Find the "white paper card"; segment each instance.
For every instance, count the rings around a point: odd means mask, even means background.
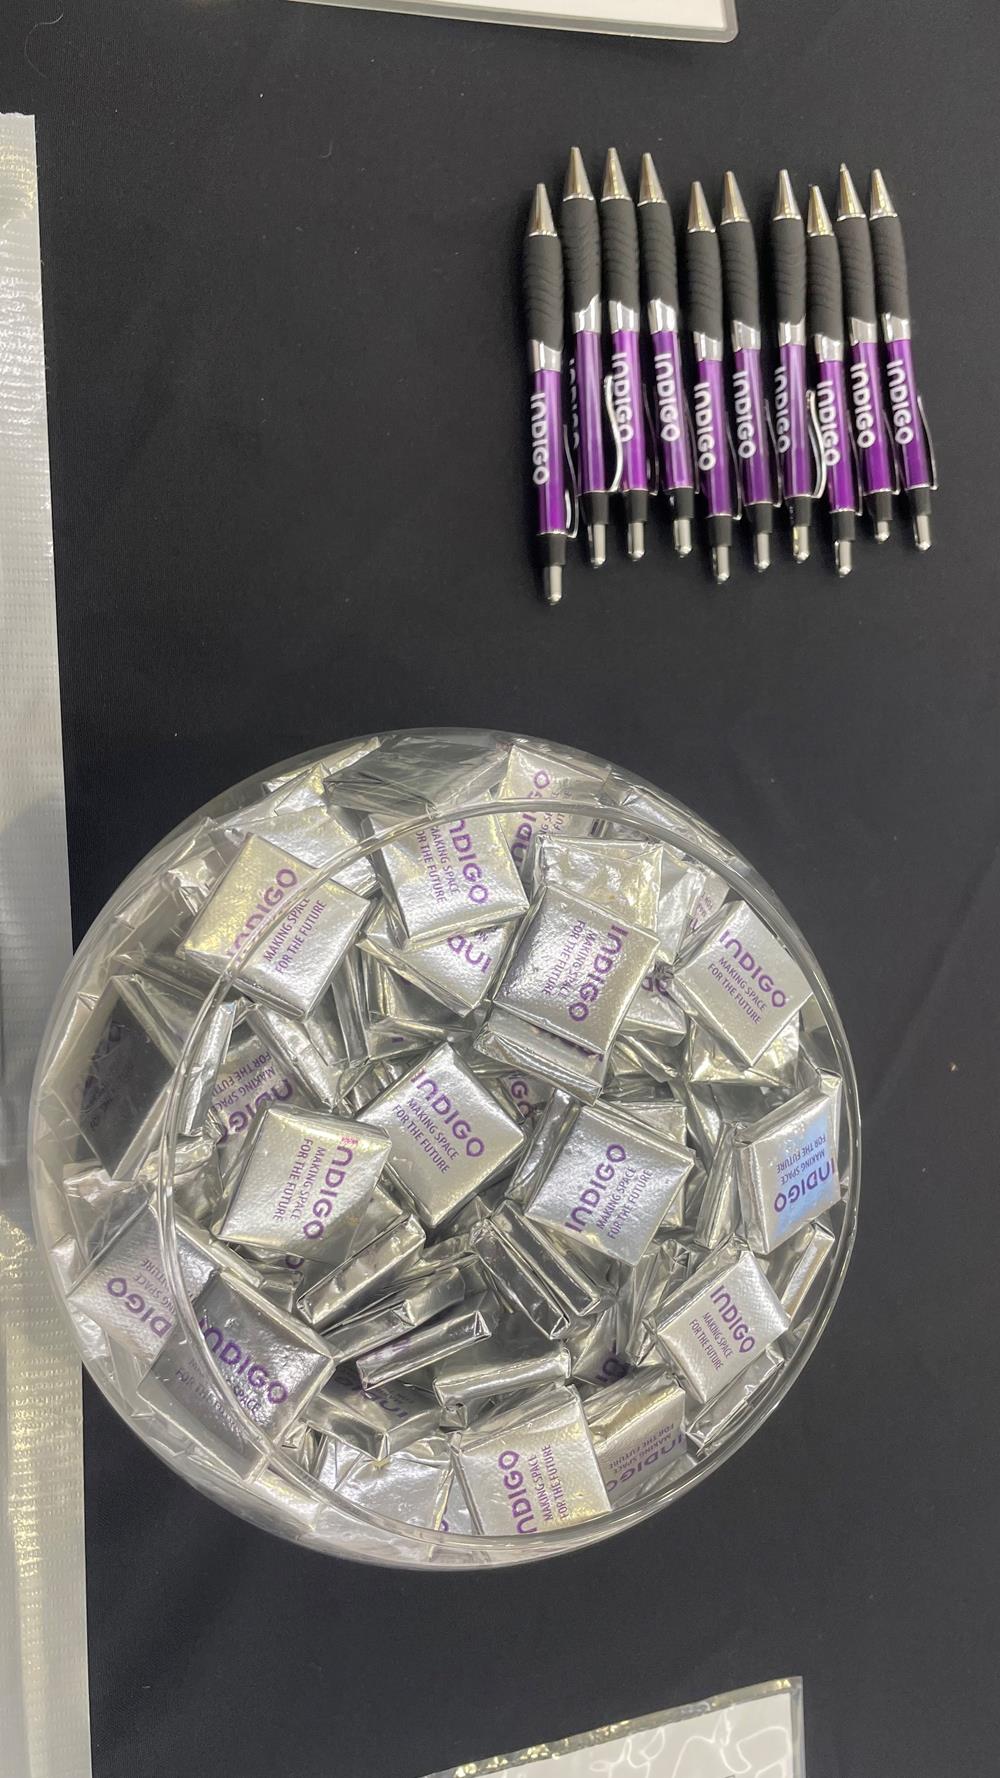
[[[493,23],[504,23],[650,37],[731,41],[737,34],[736,0],[313,0],[320,4],[370,5],[377,9]]]

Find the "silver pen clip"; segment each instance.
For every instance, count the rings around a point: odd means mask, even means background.
[[[819,500],[825,491],[827,480],[827,467],[818,417],[815,390],[809,389],[806,393],[806,402],[809,426],[810,442],[816,474],[812,494],[813,500]]]
[[[661,485],[659,453],[656,444],[656,433],[647,390],[644,384],[642,395],[643,408],[646,424],[646,455],[647,483],[650,495],[654,497],[660,492]]]
[[[930,462],[931,476],[931,489],[936,492],[938,487],[938,480],[936,454],[931,433],[927,419],[922,397],[918,391],[917,398],[917,406],[926,443]]]
[[[617,494],[620,490],[624,467],[623,451],[618,422],[613,403],[613,380],[610,373],[604,377],[603,386],[604,400],[615,448],[615,470],[607,491],[611,494]]]
[[[579,482],[571,444],[569,426],[563,425],[563,445],[567,471],[567,483],[564,495],[565,499],[566,533],[568,538],[574,539],[578,536],[580,511]]]

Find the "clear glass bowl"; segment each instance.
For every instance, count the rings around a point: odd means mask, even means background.
[[[797,1320],[795,1347],[777,1372],[758,1387],[724,1434],[686,1469],[669,1471],[651,1491],[598,1519],[531,1537],[472,1536],[415,1526],[367,1512],[325,1491],[232,1400],[231,1406],[267,1463],[252,1480],[240,1479],[136,1395],[145,1367],[72,1307],[67,1294],[86,1265],[81,1227],[92,1229],[102,1207],[79,1197],[79,1181],[98,1172],[66,1107],[74,1088],[65,1078],[75,1032],[112,974],[139,962],[156,930],[164,873],[200,827],[207,833],[263,794],[265,783],[316,764],[331,751],[318,747],[244,781],[196,812],[147,855],[103,910],[82,943],[61,986],[40,1051],[33,1092],[29,1135],[33,1207],[37,1236],[88,1371],[118,1413],[163,1461],[204,1493],[250,1521],[309,1547],[356,1559],[397,1566],[453,1568],[492,1567],[539,1559],[592,1544],[651,1517],[713,1474],[769,1418],[813,1352],[839,1294],[855,1237],[859,1195],[860,1123],[856,1076],[843,1026],[815,957],[785,909],[748,862],[705,822],[646,781],[584,753],[559,745],[558,755],[609,775],[596,810],[637,838],[664,841],[723,878],[771,928],[807,977],[844,1091],[840,1146],[843,1198],[831,1216],[835,1242],[807,1315]],[[177,1063],[148,1170],[150,1197],[158,1220],[162,1262],[195,1363],[210,1383],[215,1368],[182,1285],[174,1225],[175,1155],[184,1087],[201,1032],[233,983],[224,975],[208,990]],[[489,730],[408,731],[467,747],[470,759],[503,741],[547,750],[551,743]],[[437,818],[522,809],[525,799],[504,803],[485,797],[434,809]],[[542,798],[532,798],[532,810],[594,816],[596,803]],[[336,870],[379,850],[386,834],[337,856]],[[427,825],[426,810],[392,829],[395,837]],[[302,881],[304,891],[332,873],[329,862]],[[254,942],[262,945],[283,911],[279,907]]]

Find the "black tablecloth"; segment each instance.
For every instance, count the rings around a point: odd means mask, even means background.
[[[672,1512],[589,1553],[519,1571],[452,1579],[362,1568],[298,1551],[232,1518],[167,1473],[87,1387],[86,1482],[94,1763],[98,1778],[211,1771],[220,1778],[413,1778],[443,1765],[782,1674],[804,1674],[810,1771],[824,1778],[936,1778],[991,1769],[998,1508],[990,1439],[995,1429],[998,704],[996,325],[996,7],[746,0],[736,44],[701,47],[522,31],[258,0],[10,0],[0,23],[0,107],[36,112],[70,855],[77,935],[156,838],[217,789],[295,750],[391,724],[490,724],[553,736],[621,761],[701,811],[754,860],[802,925],[827,971],[855,1049],[863,1091],[866,1157],[859,1245],[834,1320],[803,1377],[763,1433]],[[558,187],[569,142],[582,143],[595,178],[612,139],[630,170],[648,146],[679,209],[694,175],[716,199],[727,164],[763,217],[779,164],[833,192],[838,160],[883,167],[907,226],[921,376],[943,471],[932,555],[864,542],[848,585],[819,563],[713,588],[702,563],[676,564],[660,528],[644,566],[573,571],[561,610],[540,608],[526,542],[525,399],[516,253],[533,182]]]

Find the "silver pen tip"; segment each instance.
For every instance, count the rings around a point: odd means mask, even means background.
[[[914,536],[917,550],[925,551],[931,548],[932,541],[931,522],[929,514],[917,514],[914,519]]]
[[[793,557],[796,563],[803,563],[809,559],[810,551],[810,536],[809,527],[804,525],[793,525],[792,532]]]
[[[871,220],[897,216],[896,211],[880,170],[876,168],[872,172],[870,184],[870,203],[869,214]]]
[[[551,565],[544,568],[543,579],[543,585],[545,601],[550,605],[558,604],[562,597],[562,575],[563,571],[561,565]]]
[[[832,223],[821,192],[817,185],[811,185],[809,191],[809,197],[807,215],[807,234],[812,237],[833,235]]]
[[[771,542],[770,535],[765,532],[759,532],[754,535],[753,544],[754,565],[758,573],[766,571],[771,566]]]
[[[735,176],[731,170],[727,170],[724,176],[723,201],[721,216],[721,224],[738,222],[749,223],[750,219]]]
[[[640,182],[638,198],[638,204],[658,203],[663,204],[666,200],[654,161],[650,153],[643,153],[641,161]]]
[[[673,538],[675,551],[680,557],[685,557],[691,553],[693,546],[692,529],[691,520],[685,517],[675,519],[673,523]]]
[[[606,560],[606,525],[602,522],[598,522],[591,525],[588,529],[589,552],[591,565],[597,567],[604,565]]]
[[[607,153],[602,190],[602,201],[626,199],[630,196],[617,150],[612,146]]]
[[[540,182],[535,189],[531,214],[527,231],[528,235],[556,235],[556,229],[546,187]]]
[[[727,545],[718,545],[712,549],[711,555],[713,574],[717,584],[722,584],[728,581],[730,573],[730,551]]]
[[[839,171],[838,194],[838,219],[865,217],[865,212],[858,193],[846,164],[841,162]]]
[[[687,226],[688,232],[716,232],[701,182],[696,181],[691,186]]]
[[[787,169],[782,169],[779,174],[773,211],[772,220],[801,220],[801,215]]]
[[[874,527],[876,542],[883,543],[889,540],[891,527],[889,520],[877,520]]]
[[[853,550],[851,541],[846,539],[836,540],[834,547],[836,571],[841,578],[848,576],[852,572],[853,564]]]
[[[593,195],[580,149],[574,145],[570,152],[563,192],[563,201],[575,199],[593,200]]]
[[[645,549],[644,538],[644,524],[640,521],[632,521],[628,523],[627,534],[627,552],[631,561],[638,561],[643,558]]]

